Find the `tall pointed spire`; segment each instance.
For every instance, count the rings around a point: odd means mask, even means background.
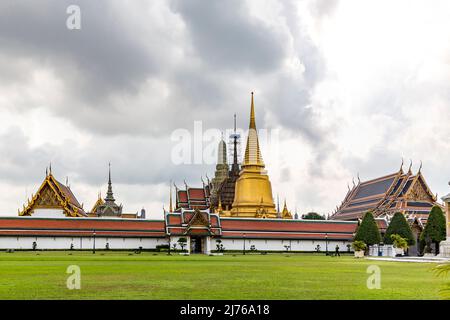
[[[242,169],[236,182],[235,193],[231,211],[231,215],[238,217],[263,217],[276,218],[278,214],[273,198],[271,184],[267,173],[264,169],[265,165],[262,159],[257,133],[255,115],[254,96],[252,92],[251,99],[250,119],[247,142],[244,159],[241,167]]]
[[[256,131],[256,122],[255,118],[254,103],[254,94],[255,93],[251,92],[251,103],[250,120],[249,129],[255,129]]]
[[[111,175],[111,163],[109,163],[108,183],[107,197],[106,195],[105,201],[109,201],[114,202],[115,200],[113,194],[112,188]]]
[[[217,164],[220,165],[226,165],[227,163],[227,157],[226,144],[223,138],[223,134],[222,132],[222,137],[218,147],[218,159]]]
[[[262,157],[259,144],[256,126],[254,102],[253,91],[251,94],[251,103],[250,118],[249,129],[244,161],[243,166],[249,166],[247,165],[264,167],[264,163]]]
[[[238,162],[238,138],[237,129],[236,112],[234,115],[234,132],[232,136],[233,138],[233,161],[231,169],[232,174],[238,176],[239,174],[240,168]]]

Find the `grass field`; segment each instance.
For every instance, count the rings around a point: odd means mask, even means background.
[[[438,277],[431,270],[434,264],[359,260],[349,256],[337,258],[320,255],[295,254],[206,256],[202,255],[183,256],[175,255],[171,256],[145,252],[138,254],[126,252],[98,252],[94,255],[88,252],[20,252],[10,253],[0,252],[0,299],[439,299],[439,291],[449,279]],[[78,265],[81,269],[81,290],[68,290],[66,286],[67,275],[66,270],[69,265]],[[369,275],[366,271],[368,266],[377,264],[381,270],[381,289],[367,289],[366,282]]]

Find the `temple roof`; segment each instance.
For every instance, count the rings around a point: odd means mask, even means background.
[[[74,217],[79,216],[87,216],[87,215],[83,208],[74,195],[69,187],[56,180],[51,171],[50,171],[36,193],[32,197],[24,207],[22,211],[18,211],[20,216],[27,216],[31,215],[35,209],[42,208],[54,208],[63,210],[66,216],[70,216]]]
[[[420,170],[416,175],[412,174],[411,170],[405,173],[401,168],[398,172],[363,182],[359,181],[353,188],[349,190],[342,203],[333,214],[331,219],[346,220],[355,220],[362,217],[365,212],[370,211],[376,216],[401,212],[420,217],[427,216],[433,205],[438,205],[436,197],[431,191],[426,182]]]
[[[209,186],[205,185],[202,187],[196,187],[194,188],[187,185],[185,190],[180,189],[175,185],[175,196],[176,194],[175,202],[175,206],[174,211],[179,213],[182,209],[191,210],[197,209],[204,210],[209,209],[210,204],[209,197]]]
[[[198,211],[184,210],[180,213],[167,213],[165,216],[166,232],[171,235],[183,235],[192,234],[191,222],[196,219],[196,215],[200,215],[204,218],[199,219],[195,230],[203,234],[207,233],[213,236],[220,236],[226,238],[254,238],[269,239],[273,238],[278,239],[293,239],[298,240],[302,239],[317,240],[321,239],[340,240],[352,240],[358,224],[356,221],[337,221],[315,220],[294,220],[272,219],[244,218],[233,218],[221,217],[217,214],[213,214],[206,211]]]
[[[117,237],[165,237],[164,220],[111,219],[103,218],[45,218],[23,217],[2,217],[0,220],[0,235],[27,236],[53,236],[88,237],[92,236],[94,231],[98,236]]]

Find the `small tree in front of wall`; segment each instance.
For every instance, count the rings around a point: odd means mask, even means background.
[[[378,227],[374,218],[371,212],[367,212],[364,216],[362,222],[358,228],[355,236],[354,241],[362,241],[368,246],[372,245],[379,244],[381,240],[381,236]]]
[[[367,246],[364,242],[359,240],[355,240],[352,244],[352,246],[355,252],[356,251],[364,251],[366,250]]]
[[[406,239],[401,236],[397,234],[392,234],[391,237],[394,248],[396,248],[406,250],[408,247],[408,243]]]
[[[410,226],[405,217],[401,212],[396,212],[393,217],[389,224],[384,237],[384,244],[393,244],[393,239],[391,236],[395,234],[400,236],[405,239],[410,246],[415,244],[416,242]]]
[[[222,243],[222,240],[218,239],[217,241],[216,239],[216,246],[217,252],[221,253],[225,251],[225,249]]]
[[[427,222],[423,231],[420,236],[420,240],[425,241],[426,246],[425,251],[427,253],[431,253],[431,243],[435,243],[435,254],[437,254],[439,249],[439,242],[446,239],[446,220],[444,214],[442,210],[439,206],[434,206],[430,212]]]
[[[178,244],[179,244],[181,248],[181,252],[182,251],[186,250],[184,249],[187,243],[187,239],[183,237],[178,239]]]

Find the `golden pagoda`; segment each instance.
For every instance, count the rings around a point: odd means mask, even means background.
[[[239,177],[236,183],[234,200],[231,211],[231,216],[242,217],[252,217],[277,218],[277,213],[273,199],[271,185],[262,157],[259,144],[255,118],[253,91],[251,94],[251,105],[249,129],[244,159]]]

